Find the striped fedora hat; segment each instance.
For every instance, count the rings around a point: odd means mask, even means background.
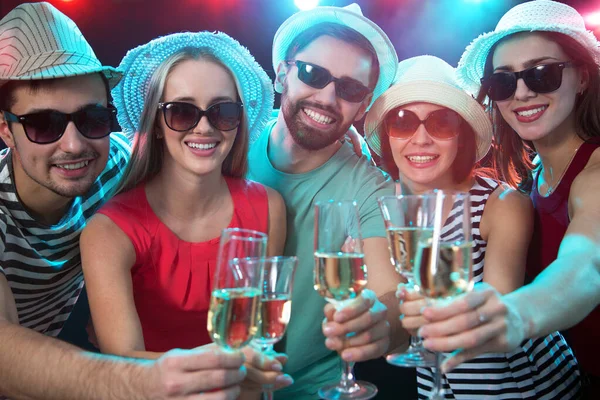
[[[62,78],[97,73],[105,74],[111,88],[117,84],[121,75],[116,69],[102,65],[74,22],[49,3],[43,2],[21,4],[8,13],[0,22],[0,85],[13,80],[32,80]]]

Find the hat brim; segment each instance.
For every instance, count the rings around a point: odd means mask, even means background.
[[[122,73],[116,69],[108,66],[96,67],[89,67],[78,65],[66,65],[62,66],[50,66],[25,73],[18,76],[11,76],[10,78],[0,80],[0,86],[1,86],[10,81],[19,81],[42,80],[65,78],[88,75],[98,73],[102,73],[106,78],[109,85],[109,89],[113,89],[118,84],[122,77]]]
[[[365,121],[365,140],[376,154],[381,156],[381,140],[387,140],[382,123],[387,113],[396,108],[407,104],[420,102],[433,104],[448,108],[458,113],[473,129],[476,135],[477,149],[477,161],[481,160],[489,151],[492,141],[492,125],[489,117],[482,106],[474,99],[462,90],[446,84],[422,80],[424,81],[411,81],[410,83],[394,85],[378,98],[372,108],[367,114]]]
[[[279,28],[274,36],[272,58],[275,73],[279,65],[285,59],[289,46],[300,33],[320,23],[336,23],[350,28],[361,34],[373,45],[378,58],[380,69],[379,78],[373,92],[373,97],[367,109],[371,107],[376,99],[391,85],[395,76],[398,60],[394,46],[383,30],[377,25],[365,17],[345,8],[329,6],[321,6],[311,10],[298,12],[286,20]]]
[[[459,62],[456,73],[457,79],[462,86],[470,93],[476,95],[481,86],[481,80],[484,75],[486,62],[490,51],[498,42],[507,37],[514,34],[524,32],[554,32],[561,33],[572,38],[584,46],[590,53],[596,63],[600,68],[600,44],[592,33],[586,30],[576,29],[566,25],[541,26],[523,25],[517,25],[508,29],[489,32],[483,34],[473,40],[465,50]]]

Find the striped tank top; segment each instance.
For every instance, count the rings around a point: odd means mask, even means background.
[[[462,364],[449,373],[443,375],[442,382],[446,399],[474,400],[479,399],[522,399],[541,400],[577,398],[580,387],[580,375],[576,359],[560,333],[554,332],[548,336],[524,341],[519,348],[510,353],[493,353],[485,354]],[[470,191],[471,199],[471,213],[473,246],[473,275],[476,283],[482,282],[484,273],[484,260],[487,243],[481,236],[479,228],[485,205],[490,195],[499,185],[492,179],[477,177]],[[428,399],[433,383],[433,373],[431,368],[417,368],[417,382],[419,399]],[[443,236],[460,229],[458,220],[452,220],[452,212],[442,232]]]

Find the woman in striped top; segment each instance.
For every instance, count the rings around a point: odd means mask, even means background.
[[[483,108],[456,83],[454,69],[442,60],[431,56],[420,56],[400,62],[395,84],[377,100],[366,118],[365,129],[368,143],[381,158],[383,167],[396,178],[401,177],[398,192],[416,194],[437,188],[471,193],[471,214],[473,243],[473,269],[475,282],[485,281],[503,293],[511,292],[523,284],[528,246],[532,233],[533,220],[532,206],[528,198],[495,179],[492,171],[475,166],[486,155],[491,145],[491,124]],[[486,354],[460,366],[450,373],[443,375],[445,397],[451,399],[542,399],[573,398],[577,396],[580,386],[577,363],[571,351],[560,334],[556,332],[547,337],[525,342],[513,353]],[[426,302],[413,291],[402,287],[398,294],[403,302],[400,307],[403,317],[403,326],[413,334],[425,322],[420,313]],[[433,374],[430,368],[418,368],[417,375],[419,398],[427,398],[433,384]],[[458,228],[450,219],[444,229],[448,232]]]

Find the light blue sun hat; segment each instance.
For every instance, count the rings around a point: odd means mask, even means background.
[[[587,30],[582,16],[573,8],[565,4],[548,0],[536,0],[520,4],[512,8],[501,18],[493,32],[484,33],[471,42],[460,59],[457,70],[457,80],[472,94],[476,94],[479,90],[484,73],[486,60],[492,47],[505,37],[520,32],[546,31],[562,33],[572,38],[586,48],[597,64],[600,66],[600,44],[592,32]]]
[[[377,55],[379,63],[379,77],[373,92],[373,97],[367,110],[383,92],[388,89],[394,78],[398,62],[397,54],[392,43],[384,31],[376,24],[363,15],[359,5],[353,3],[345,7],[321,6],[309,10],[297,12],[287,19],[279,28],[274,37],[272,53],[273,68],[276,73],[279,65],[285,58],[289,47],[295,38],[304,31],[320,23],[336,23],[350,28],[356,31],[366,38],[373,46]]]
[[[248,121],[249,140],[251,142],[257,138],[269,119],[273,108],[274,96],[271,80],[247,49],[234,39],[222,32],[183,32],[169,35],[155,39],[131,50],[126,54],[117,69],[123,73],[123,79],[111,92],[118,112],[117,117],[123,131],[131,137],[139,128],[140,117],[143,110],[151,79],[156,70],[166,59],[184,49],[189,48],[203,49],[224,64],[232,73],[236,82]]]

